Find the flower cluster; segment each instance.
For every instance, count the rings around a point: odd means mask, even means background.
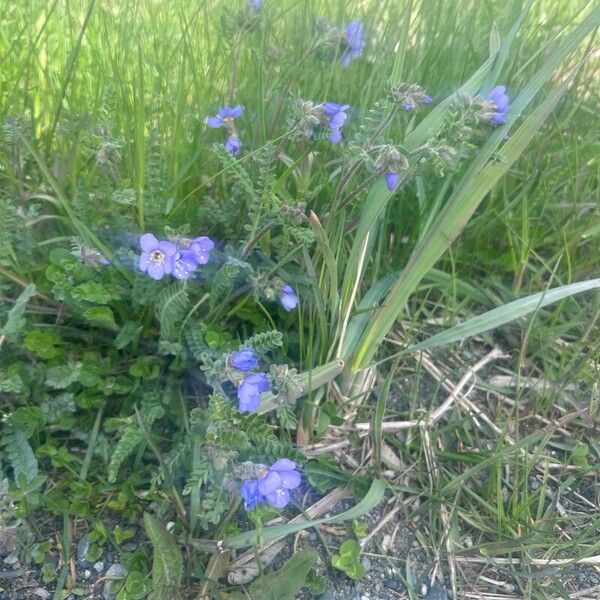
[[[425,93],[425,90],[420,86],[416,84],[400,83],[392,87],[392,97],[396,103],[400,104],[405,111],[412,111],[418,108],[422,104],[429,104],[433,101],[431,97]]]
[[[182,239],[179,246],[172,242],[165,240],[158,240],[152,233],[145,233],[140,238],[140,244],[142,252],[139,259],[139,268],[153,279],[160,280],[166,274],[171,274],[178,279],[189,279],[197,268],[199,266],[207,263],[210,257],[210,253],[215,244],[210,238],[203,236],[191,240]]]
[[[213,128],[219,128],[224,127],[228,134],[228,138],[225,143],[225,147],[229,153],[234,156],[238,155],[241,149],[242,145],[238,135],[235,123],[235,119],[243,115],[244,111],[244,107],[240,105],[233,107],[227,106],[220,108],[216,115],[212,117],[207,117],[206,122],[207,126]]]
[[[406,170],[409,165],[407,158],[393,146],[385,146],[381,152],[375,164],[378,171],[385,174],[385,178],[388,189],[392,192],[397,186],[400,179],[400,171]]]
[[[249,348],[243,348],[238,351],[234,352],[230,355],[229,362],[232,367],[244,373],[250,373],[242,378],[237,388],[237,394],[239,402],[238,406],[240,413],[254,412],[260,407],[260,394],[270,390],[270,384],[265,372],[252,372],[259,367],[259,358],[253,349]]]
[[[240,491],[247,511],[253,509],[257,504],[266,503],[276,508],[282,509],[290,502],[290,490],[296,489],[300,485],[301,479],[300,473],[296,470],[296,464],[292,461],[288,459],[279,459],[270,467],[266,471],[262,477],[257,479],[250,479],[243,482]]]
[[[320,104],[315,104],[311,101],[299,100],[296,104],[298,115],[298,126],[302,133],[303,137],[308,138],[313,136],[315,128],[319,126],[327,126],[330,130],[329,140],[335,144],[339,143],[342,139],[342,134],[341,130],[345,123],[347,118],[346,112],[350,106],[340,104],[333,102],[324,102]]]

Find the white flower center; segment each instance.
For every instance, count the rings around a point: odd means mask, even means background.
[[[160,265],[164,262],[165,256],[165,254],[159,250],[154,250],[150,255],[150,260],[155,263],[155,264]]]

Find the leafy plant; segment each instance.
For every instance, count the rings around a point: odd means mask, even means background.
[[[365,574],[365,569],[359,558],[361,550],[359,544],[354,540],[346,540],[340,545],[339,554],[334,554],[331,558],[331,563],[333,567],[343,572],[349,577],[356,580],[361,579]]]

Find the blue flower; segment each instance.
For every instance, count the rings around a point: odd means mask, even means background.
[[[387,186],[390,191],[392,191],[397,187],[399,178],[399,174],[398,173],[390,172],[385,175],[385,178]]]
[[[257,504],[265,502],[276,508],[282,509],[290,502],[290,490],[295,489],[301,484],[301,475],[296,469],[295,463],[288,459],[279,459],[272,465],[261,479],[253,480],[248,480],[242,483],[241,490],[242,497],[244,498],[246,510],[250,510]]]
[[[245,509],[248,511],[252,510],[257,504],[264,503],[266,502],[266,498],[258,492],[258,480],[247,480],[242,483],[240,491],[244,502]]]
[[[406,100],[402,105],[403,109],[407,111],[411,111],[415,109],[417,105],[417,100],[412,98]],[[424,104],[429,104],[433,101],[431,97],[425,94],[420,101]]]
[[[153,279],[157,280],[161,279],[164,275],[173,272],[174,263],[177,253],[177,247],[173,243],[164,240],[160,242],[153,234],[147,233],[140,236],[140,244],[142,251],[139,261],[139,266],[141,270],[148,273]]]
[[[491,118],[491,123],[495,125],[503,125],[506,121],[506,115],[509,109],[509,99],[505,92],[506,92],[506,86],[500,85],[493,88],[487,96],[486,99],[494,104],[495,112]]]
[[[343,67],[348,67],[350,61],[360,57],[364,48],[367,44],[363,39],[364,28],[362,24],[359,20],[354,20],[348,24],[345,30],[344,39],[346,46],[341,62]]]
[[[178,279],[183,280],[189,279],[198,266],[198,264],[193,253],[188,250],[183,250],[178,253],[175,259],[172,272],[173,276]]]
[[[288,312],[292,310],[296,307],[298,303],[298,299],[297,295],[295,291],[289,284],[285,284],[281,290],[280,302],[283,308]]]
[[[252,8],[256,11],[259,11],[262,7],[262,0],[250,0],[250,4]]]
[[[212,128],[218,128],[226,126],[236,118],[240,117],[244,112],[244,107],[240,105],[233,107],[226,106],[219,109],[216,116],[206,118],[206,124]]]
[[[237,394],[239,401],[239,410],[241,413],[250,412],[255,412],[258,408],[260,404],[260,394],[270,390],[270,384],[265,373],[259,372],[246,376],[237,389]]]
[[[215,244],[213,240],[205,236],[201,236],[192,240],[189,247],[189,251],[193,254],[195,262],[199,265],[205,264],[209,261],[210,255],[210,251],[214,248]]]
[[[252,348],[244,348],[232,353],[230,357],[230,361],[233,367],[242,371],[247,372],[252,370],[258,367],[259,363],[258,357]]]
[[[346,112],[350,106],[331,102],[326,102],[322,104],[323,112],[327,120],[327,126],[331,129],[330,140],[332,143],[336,144],[340,142],[342,138],[341,129],[345,123],[347,116]]]
[[[240,151],[242,146],[241,142],[237,136],[238,135],[230,135],[225,144],[225,147],[230,154],[234,156],[238,155]]]

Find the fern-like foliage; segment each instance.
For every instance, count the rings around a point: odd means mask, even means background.
[[[252,348],[257,352],[261,354],[267,353],[281,347],[283,344],[283,337],[281,332],[273,330],[271,331],[261,332],[256,334],[245,340],[243,347],[248,347]]]
[[[36,288],[35,284],[29,284],[22,292],[9,312],[6,323],[4,325],[0,330],[0,337],[11,338],[23,327],[22,318],[28,302],[34,296]]]
[[[21,427],[9,421],[5,425],[1,442],[4,447],[7,458],[13,470],[14,477],[16,480],[21,472],[24,475],[29,483],[38,477],[38,463],[34,453],[29,443],[27,432]]]
[[[108,468],[108,479],[112,484],[116,481],[120,467],[127,458],[134,453],[138,446],[144,441],[146,434],[141,428],[135,416],[135,415],[122,420],[125,425],[120,438],[111,456]],[[146,427],[150,427],[156,420],[164,416],[164,409],[153,395],[149,394],[145,396],[141,406],[141,413],[145,423]]]
[[[180,331],[178,326],[185,316],[189,305],[189,295],[187,289],[187,283],[185,282],[177,282],[164,289],[161,293],[156,303],[156,314],[160,324],[160,340],[167,342],[178,342],[180,335]]]

